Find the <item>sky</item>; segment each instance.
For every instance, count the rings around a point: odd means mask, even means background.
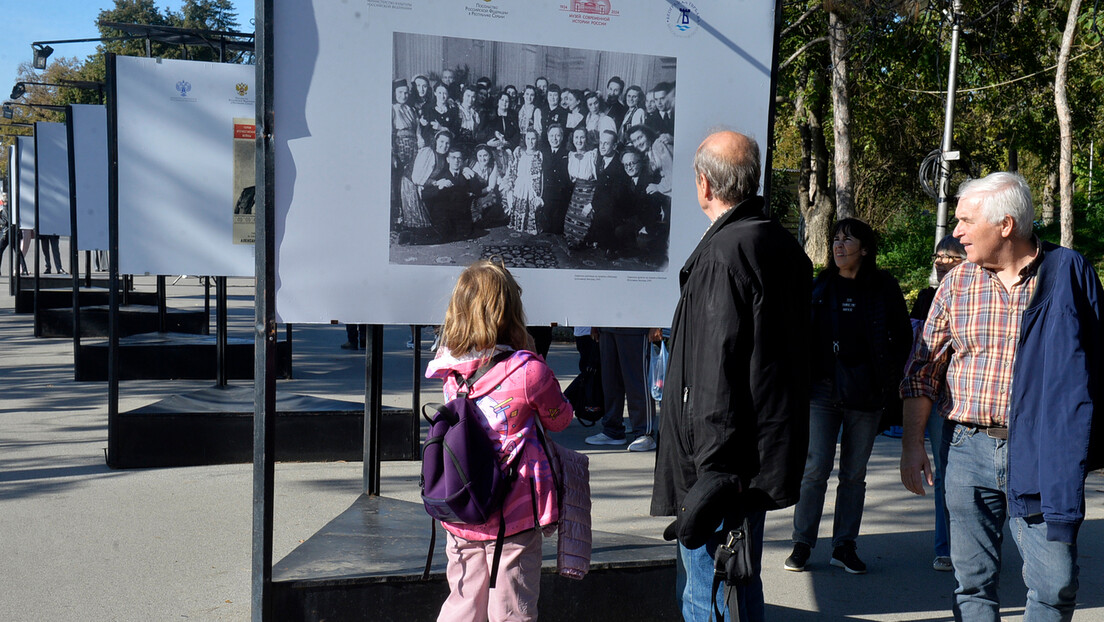
[[[17,79],[19,63],[32,61],[31,42],[38,41],[92,38],[100,36],[95,23],[101,10],[115,7],[114,0],[7,0],[5,4],[0,29],[0,97],[5,101]],[[78,44],[56,44],[50,60],[62,57],[75,57],[82,60],[96,51],[97,42]],[[254,0],[233,0],[241,32],[253,32]],[[181,0],[159,0],[155,3],[160,9],[168,8],[177,12],[180,8]]]

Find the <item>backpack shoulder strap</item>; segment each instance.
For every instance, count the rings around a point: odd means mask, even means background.
[[[476,382],[484,375],[500,363],[511,357],[516,351],[507,350],[499,353],[465,379],[461,374],[453,369],[452,374],[456,381],[458,386],[458,398],[462,395],[465,397],[472,391]]]

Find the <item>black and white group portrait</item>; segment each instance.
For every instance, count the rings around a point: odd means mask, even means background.
[[[509,267],[587,270],[661,271],[667,266],[671,215],[672,162],[676,87],[675,58],[637,54],[402,33],[394,33],[391,132],[390,262],[407,265],[468,264],[478,258],[500,258]]]

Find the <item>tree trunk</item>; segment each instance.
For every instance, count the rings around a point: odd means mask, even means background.
[[[1045,187],[1044,187],[1042,196],[1041,221],[1044,226],[1050,226],[1055,221],[1054,199],[1057,192],[1058,184],[1058,174],[1056,170],[1051,169],[1048,173]]]
[[[1055,103],[1060,131],[1059,187],[1060,195],[1060,245],[1072,248],[1073,240],[1073,217],[1072,130],[1071,113],[1067,97],[1068,68],[1070,51],[1077,26],[1077,19],[1081,0],[1072,0],[1070,6],[1060,48],[1055,79]]]
[[[1018,149],[1014,144],[1010,142],[1008,148],[1008,171],[1015,173],[1019,172],[1018,159]]]
[[[834,157],[834,171],[837,219],[855,217],[851,151],[851,116],[848,86],[849,74],[847,56],[849,49],[847,26],[836,12],[829,12],[829,45],[832,69],[831,90],[833,109],[833,119],[835,146]]]
[[[802,214],[805,224],[804,248],[811,261],[817,265],[826,265],[829,259],[828,232],[834,210],[829,181],[829,155],[825,139],[824,110],[827,93],[825,81],[819,72],[813,71],[808,74],[810,96],[801,98],[803,112],[799,118],[802,140],[802,181],[803,185]]]

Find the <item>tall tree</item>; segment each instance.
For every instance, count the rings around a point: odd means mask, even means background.
[[[854,188],[852,174],[852,139],[851,132],[852,122],[849,83],[850,78],[849,61],[850,49],[848,24],[837,11],[829,11],[828,40],[831,57],[831,88],[833,116],[834,146],[834,164],[836,207],[837,219],[855,217]]]
[[[1060,216],[1060,242],[1062,246],[1073,247],[1073,197],[1072,152],[1073,134],[1070,107],[1067,95],[1068,73],[1070,52],[1078,25],[1078,14],[1080,10],[1080,0],[1071,0],[1066,22],[1062,37],[1058,59],[1054,90],[1055,106],[1060,129],[1060,149],[1059,180],[1061,209]]]

